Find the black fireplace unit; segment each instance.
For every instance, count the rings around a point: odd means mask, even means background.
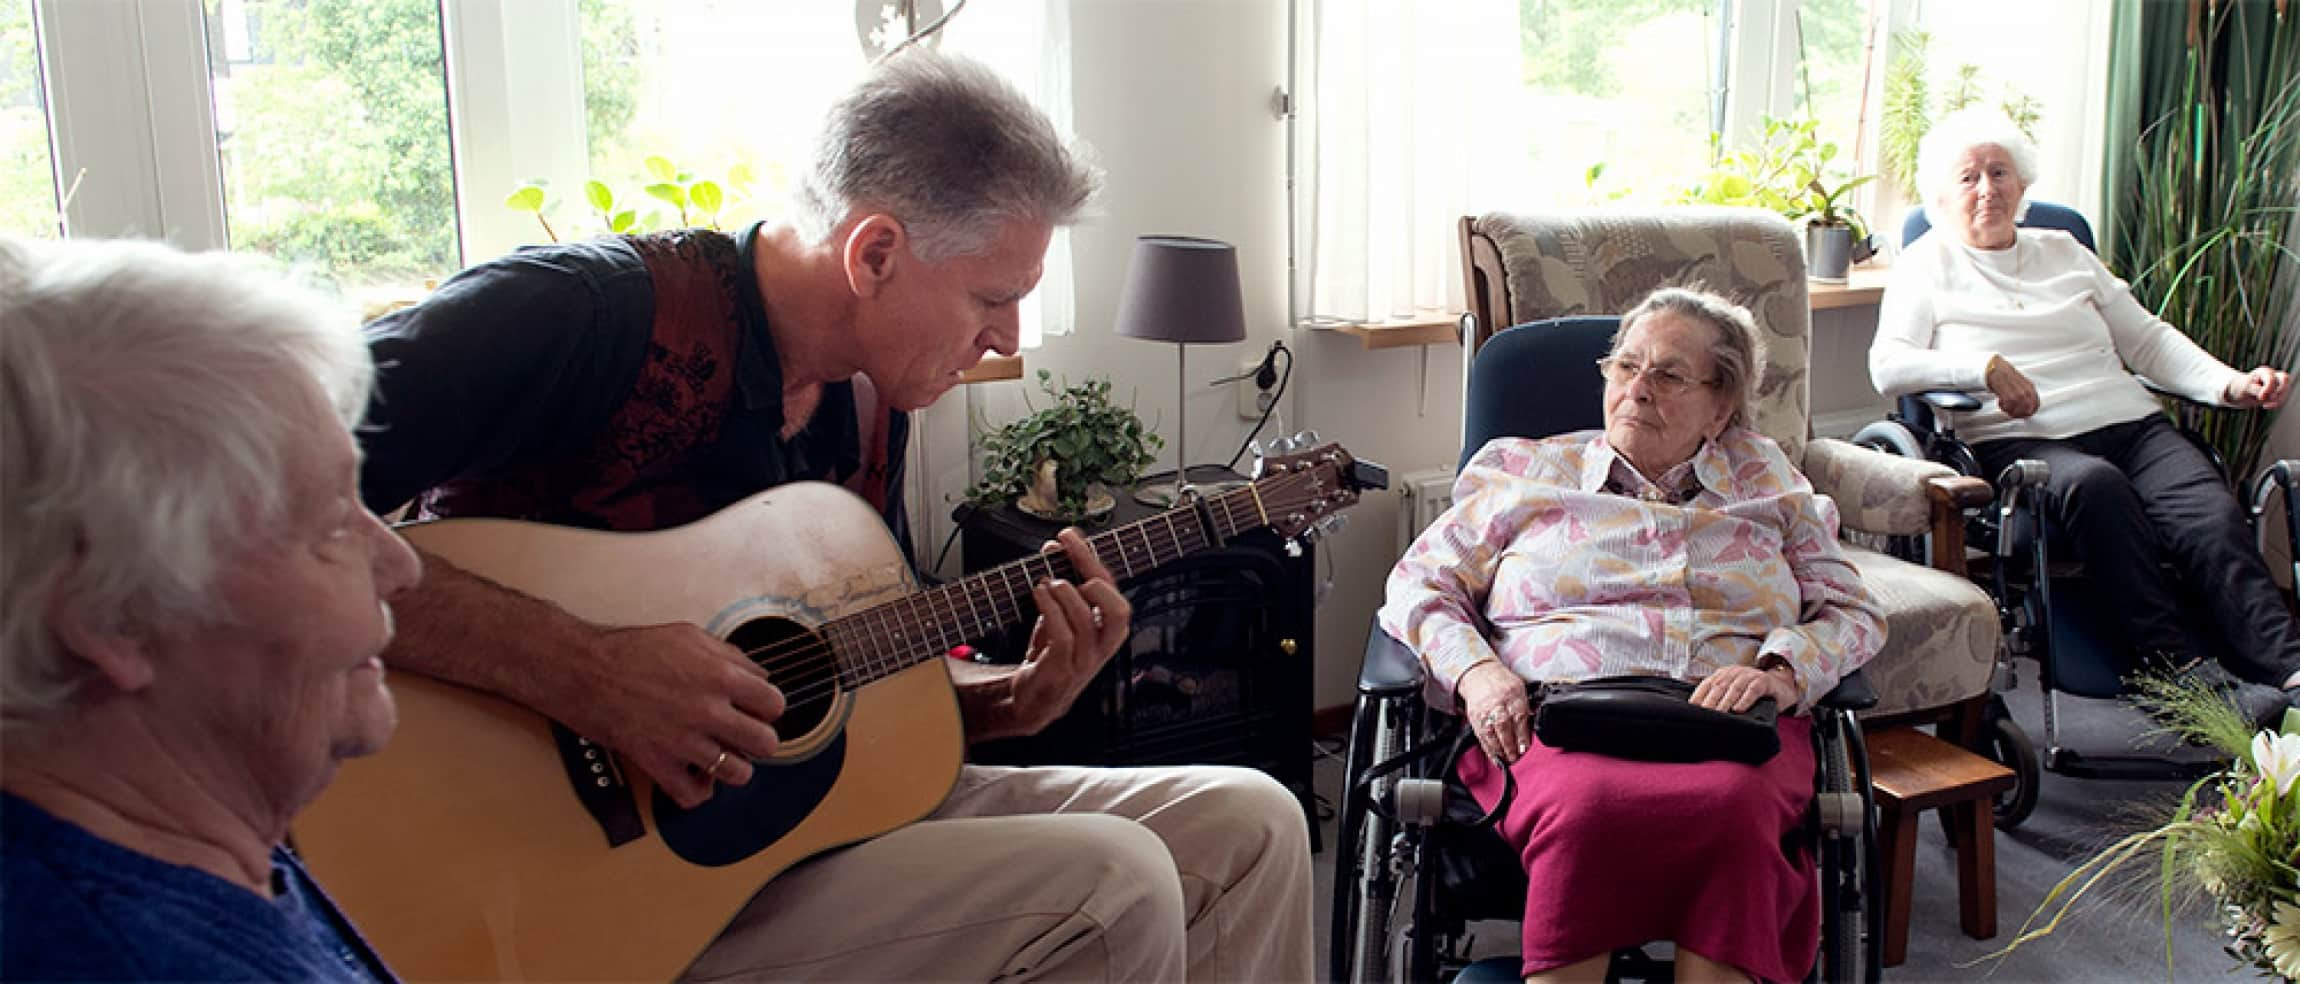
[[[1209,763],[1260,767],[1295,791],[1311,817],[1310,761],[1314,553],[1307,543],[1295,551],[1267,529],[1233,537],[1227,544],[1179,560],[1119,583],[1135,610],[1131,636],[1066,715],[1035,736],[983,743],[971,749],[970,760],[993,764],[1147,765]],[[963,561],[970,572],[1033,553],[1060,528],[1008,508],[974,510],[964,521]],[[986,659],[1019,660],[1027,645],[1028,625],[977,642]],[[1128,502],[1090,533],[1151,515],[1155,510]]]

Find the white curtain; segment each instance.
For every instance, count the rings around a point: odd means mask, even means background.
[[[1299,244],[1307,283],[1295,286],[1306,307],[1296,312],[1307,323],[1355,322],[1456,313],[1464,304],[1457,241],[1458,218],[1496,197],[1523,163],[1520,36],[1516,0],[1297,0],[1298,69],[1303,95],[1297,132]]]
[[[1026,2],[972,0],[952,18],[944,31],[946,50],[979,59],[1000,72],[1025,93],[1045,112],[1065,139],[1074,139],[1069,0]],[[1057,228],[1050,246],[1039,287],[1022,302],[1020,317],[1023,350],[1037,348],[1043,335],[1068,335],[1075,327],[1075,303],[1070,230]]]

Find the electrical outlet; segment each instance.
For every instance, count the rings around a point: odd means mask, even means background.
[[[1260,361],[1244,363],[1240,370],[1244,377],[1235,382],[1238,398],[1238,411],[1242,419],[1258,421],[1273,391],[1260,389],[1255,385],[1254,374],[1259,367]]]

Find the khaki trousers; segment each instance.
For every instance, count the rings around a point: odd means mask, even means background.
[[[1314,973],[1310,860],[1305,821],[1294,795],[1259,771],[1211,766],[1124,769],[966,766],[946,802],[926,820],[796,866],[768,884],[685,973],[688,980],[946,981],[1308,981]]]

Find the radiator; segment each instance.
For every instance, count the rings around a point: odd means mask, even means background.
[[[1451,506],[1454,472],[1450,469],[1437,468],[1420,470],[1402,475],[1399,480],[1401,498],[1398,513],[1397,555],[1402,557],[1417,536]]]

